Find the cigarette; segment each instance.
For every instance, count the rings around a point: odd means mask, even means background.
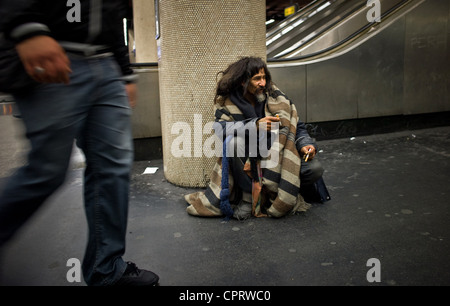
[[[276,116],[279,120],[279,114],[276,114]]]
[[[308,152],[305,157],[305,161],[306,163],[308,159],[310,154],[309,154],[311,150],[311,147],[308,151]]]

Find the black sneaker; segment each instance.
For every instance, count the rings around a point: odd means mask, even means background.
[[[123,275],[113,286],[158,286],[159,276],[154,273],[150,271],[139,269],[135,264],[131,262],[127,262],[127,267]]]

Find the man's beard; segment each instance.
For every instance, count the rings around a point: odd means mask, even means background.
[[[256,100],[258,103],[262,103],[265,102],[266,98],[265,94],[263,93],[265,92],[260,92],[256,94],[255,95]]]

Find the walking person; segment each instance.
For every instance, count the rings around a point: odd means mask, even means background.
[[[130,67],[127,48],[124,44],[122,21],[129,6],[129,0],[89,0],[72,1],[28,0],[6,1],[2,0],[0,8],[0,30],[5,40],[14,45],[29,80],[21,89],[19,84],[11,84],[12,88],[20,87],[12,92],[25,127],[30,146],[27,163],[8,180],[0,196],[0,248],[5,246],[17,231],[63,183],[68,169],[74,140],[86,156],[86,166],[84,174],[84,202],[88,228],[88,239],[82,266],[83,276],[87,285],[94,286],[121,285],[144,286],[156,286],[160,277],[153,272],[137,268],[134,263],[124,261],[129,197],[130,173],[134,157],[131,124],[131,115],[136,96],[136,77]]]

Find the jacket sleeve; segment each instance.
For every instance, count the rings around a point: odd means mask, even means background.
[[[133,83],[137,82],[138,76],[138,75],[134,73],[130,66],[128,47],[124,45],[120,46],[115,46],[113,52],[117,62],[119,65],[121,69],[123,75],[122,79],[127,83]]]
[[[18,43],[26,39],[39,35],[51,35],[50,30],[46,23],[45,10],[45,5],[35,0],[17,0],[13,1],[1,0],[0,7],[0,31],[4,34],[5,38],[14,42],[14,43]]]
[[[117,11],[119,15],[118,21],[114,23],[115,43],[113,46],[113,52],[117,62],[121,69],[123,76],[123,80],[127,83],[133,83],[137,81],[138,75],[134,73],[130,66],[130,63],[128,46],[125,45],[124,36],[124,28],[122,22],[123,18],[130,18],[130,12],[131,8],[128,1],[119,1],[118,3]]]
[[[298,152],[300,152],[301,148],[302,148],[307,145],[313,145],[315,148],[317,152],[318,148],[318,147],[314,139],[310,137],[310,136],[306,128],[306,125],[300,120],[298,120],[296,132],[295,142]]]

